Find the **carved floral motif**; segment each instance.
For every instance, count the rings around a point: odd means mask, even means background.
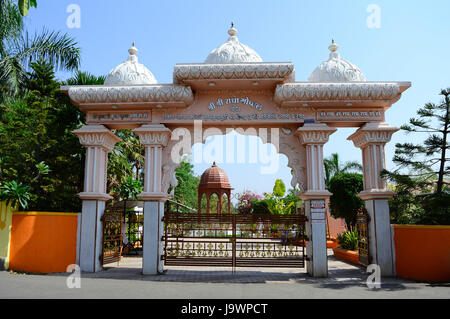
[[[114,134],[112,132],[102,125],[86,125],[81,128],[72,132],[78,136],[81,144],[86,147],[102,147],[108,151],[108,152],[112,150],[117,142],[122,140]]]
[[[157,103],[168,102],[183,102],[188,105],[192,103],[194,98],[191,88],[189,86],[179,85],[147,85],[143,86],[86,86],[70,87],[68,93],[71,99],[76,103],[106,103],[135,102],[153,102]]]
[[[174,69],[174,80],[180,83],[187,80],[210,79],[245,79],[268,78],[285,78],[292,74],[294,70],[294,65],[291,63],[239,63],[235,64],[177,64]]]
[[[147,146],[160,145],[163,147],[167,146],[171,133],[171,131],[162,124],[150,124],[148,125],[143,125],[140,127],[132,130],[139,136],[141,144]]]
[[[274,98],[277,103],[296,101],[340,100],[390,100],[396,98],[400,92],[399,84],[395,83],[306,83],[303,82],[299,83],[289,83],[278,85],[276,89]]]

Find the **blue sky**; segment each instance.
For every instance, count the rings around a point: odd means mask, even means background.
[[[82,49],[82,70],[98,75],[103,75],[128,57],[127,51],[133,40],[140,51],[139,58],[152,72],[160,83],[172,83],[173,66],[177,63],[203,62],[211,50],[225,42],[230,22],[234,21],[240,41],[257,51],[265,62],[294,62],[297,81],[305,81],[316,66],[328,58],[328,46],[332,38],[337,42],[342,57],[357,65],[369,81],[412,81],[412,86],[386,114],[387,122],[395,126],[405,124],[425,102],[439,102],[439,89],[449,87],[450,20],[448,16],[450,5],[449,0],[417,1],[337,0],[321,1],[279,0],[212,1],[202,0],[177,1],[171,0],[160,1],[136,0],[130,1],[108,0],[38,0],[38,9],[31,9],[26,24],[30,31],[46,28],[66,32],[77,40]],[[222,164],[236,190],[251,189],[257,192],[270,191],[276,178],[282,178],[289,186],[290,174],[285,156],[280,156],[280,169],[276,174],[260,175],[260,166],[248,164]],[[339,129],[325,146],[325,156],[338,151],[342,160],[360,160],[362,154],[346,138],[356,130],[352,129]],[[392,160],[395,143],[419,138],[398,132],[386,148],[386,160],[388,168],[393,168]],[[68,28],[66,21],[70,14],[65,11],[72,4],[78,4],[81,10],[81,28]],[[381,8],[380,28],[369,28],[366,22],[371,13],[366,10],[371,3]],[[195,165],[196,173],[200,174],[210,163]],[[66,73],[58,73],[61,78],[68,77]]]

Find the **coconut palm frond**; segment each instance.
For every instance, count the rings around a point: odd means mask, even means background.
[[[23,19],[18,9],[17,4],[9,0],[0,0],[0,55],[2,58],[6,51],[5,44],[5,40],[9,38],[13,38],[19,36],[23,28]]]
[[[23,67],[20,61],[16,58],[8,55],[3,57],[0,61],[0,85],[7,88],[10,94],[14,94],[18,93],[19,89],[25,86],[26,78],[26,71]]]
[[[12,53],[18,60],[22,62],[24,68],[27,69],[31,62],[41,58],[51,63],[56,69],[74,71],[72,70],[77,70],[80,64],[80,49],[77,45],[77,42],[66,34],[50,31],[44,29],[41,33],[37,33],[32,37],[29,36],[28,32],[24,32],[20,37],[17,37],[12,40]]]
[[[103,85],[106,78],[105,76],[96,76],[88,72],[80,72],[82,71],[78,72],[72,77],[68,79],[63,83],[66,85]]]
[[[346,172],[350,170],[353,170],[361,172],[363,171],[363,167],[362,166],[359,162],[355,161],[347,161],[342,168],[341,171]]]

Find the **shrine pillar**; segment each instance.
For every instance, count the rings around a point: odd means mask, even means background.
[[[382,122],[378,123],[366,123],[347,139],[352,141],[356,147],[361,148],[362,153],[364,180],[364,189],[358,196],[365,201],[365,206],[370,218],[368,225],[369,239],[369,263],[380,265],[381,276],[395,276],[395,271],[394,252],[388,200],[394,195],[393,191],[387,189],[387,184],[385,179],[381,178],[380,173],[385,167],[385,154],[384,152],[385,144],[391,140],[392,134],[399,130],[398,128],[389,126],[387,123]]]
[[[171,195],[162,192],[162,153],[163,149],[167,144],[171,136],[171,132],[168,128],[161,124],[147,124],[133,130],[139,137],[141,143],[145,148],[144,186],[144,190],[138,197],[144,202],[143,255],[142,272],[146,275],[154,275],[163,272],[163,264],[161,258],[163,254],[163,246],[162,241],[163,231],[164,203]]]
[[[307,176],[306,191],[299,196],[304,201],[305,213],[307,217],[306,228],[306,234],[308,239],[306,246],[306,251],[307,257],[306,266],[308,274],[315,277],[328,277],[326,234],[326,218],[327,204],[331,193],[325,189],[324,169],[323,158],[323,146],[328,140],[330,135],[337,130],[329,127],[325,124],[320,123],[312,124],[308,123],[297,130],[296,134],[301,142],[306,148],[306,162]]]
[[[102,243],[103,231],[101,219],[104,212],[106,201],[113,198],[106,193],[107,171],[108,154],[121,139],[119,138],[103,125],[85,125],[79,129],[72,132],[79,137],[80,142],[86,149],[84,184],[84,191],[78,195],[82,200],[82,205],[81,220],[79,223],[80,231],[79,229],[80,238],[79,240],[80,248],[78,257],[80,269],[86,272],[96,272],[102,270],[101,260],[100,260],[103,250]]]

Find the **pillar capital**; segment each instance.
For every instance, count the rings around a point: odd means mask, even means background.
[[[366,123],[354,133],[346,139],[353,141],[354,145],[359,148],[364,148],[371,144],[384,144],[388,143],[391,139],[392,135],[400,129],[391,126],[385,122],[378,122],[376,123]]]
[[[81,199],[86,200],[106,201],[112,198],[111,196],[106,193],[107,168],[108,154],[114,147],[116,143],[122,140],[103,125],[85,125],[82,127],[72,132],[78,136],[81,144],[86,147],[85,171],[84,180],[84,191],[78,195]]]
[[[139,137],[142,144],[146,146],[159,146],[164,147],[167,145],[171,135],[171,131],[163,124],[145,124],[140,127],[133,130]]]
[[[85,125],[78,129],[73,131],[73,134],[77,135],[79,139],[81,144],[86,147],[99,147],[103,148],[107,152],[111,151],[114,147],[116,143],[122,140],[103,125]]]
[[[307,123],[302,127],[298,128],[295,134],[299,137],[301,144],[324,144],[328,142],[330,135],[334,133],[337,129],[329,127],[329,126],[323,123]]]

